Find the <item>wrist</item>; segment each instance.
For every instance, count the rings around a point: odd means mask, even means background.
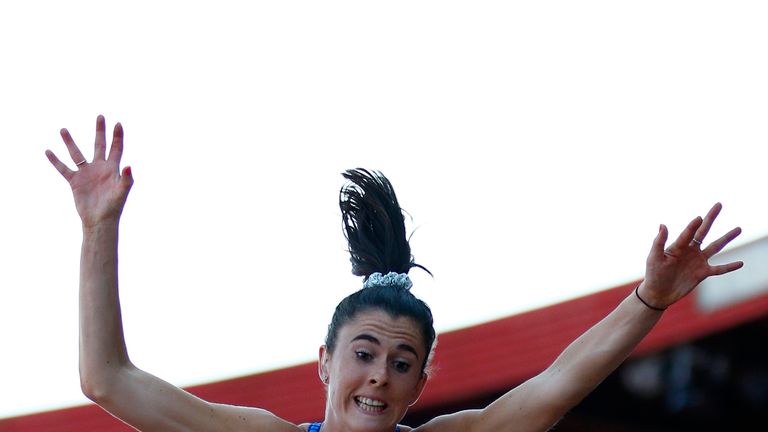
[[[662,312],[666,310],[669,305],[662,303],[660,300],[649,294],[647,289],[642,289],[646,286],[642,283],[636,287],[634,291],[636,298],[646,307],[650,309],[655,311]]]
[[[83,222],[82,225],[83,235],[96,235],[106,233],[112,233],[118,230],[119,222],[119,218],[109,219],[89,223]]]

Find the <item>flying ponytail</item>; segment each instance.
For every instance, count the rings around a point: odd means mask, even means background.
[[[393,188],[389,180],[379,172],[360,168],[346,171],[342,175],[349,181],[340,189],[340,205],[344,234],[348,242],[353,274],[366,279],[376,272],[383,274],[393,272],[406,275],[412,267],[418,267],[428,272],[426,268],[414,262],[406,234],[404,217]]]
[[[404,316],[412,319],[417,323],[424,341],[424,355],[422,371],[426,370],[436,338],[431,311],[427,305],[410,292],[411,282],[407,275],[411,268],[418,267],[431,274],[425,267],[415,263],[406,234],[404,217],[391,183],[382,173],[359,168],[345,171],[342,175],[347,181],[341,189],[339,203],[342,215],[343,231],[348,244],[353,274],[364,277],[363,288],[342,300],[336,308],[326,336],[326,348],[330,353],[335,350],[339,330],[359,313],[371,310],[382,310],[394,318]]]

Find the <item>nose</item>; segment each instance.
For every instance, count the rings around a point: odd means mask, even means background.
[[[385,362],[374,365],[371,369],[369,380],[369,384],[376,386],[386,386],[388,382],[388,377],[389,373],[388,366]]]

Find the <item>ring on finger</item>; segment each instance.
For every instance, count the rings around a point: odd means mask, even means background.
[[[76,163],[76,166],[80,166],[86,163],[87,162],[85,159],[81,161]]]
[[[695,238],[693,238],[692,241],[698,245],[700,246],[702,245],[702,241],[699,240]]]

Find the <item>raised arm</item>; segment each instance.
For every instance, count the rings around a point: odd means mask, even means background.
[[[707,277],[724,274],[742,267],[741,261],[712,267],[707,261],[740,234],[740,228],[735,228],[702,250],[700,246],[721,209],[719,202],[709,212],[703,220],[699,217],[693,220],[670,246],[664,249],[668,234],[665,225],[661,226],[647,259],[645,278],[636,291],[628,295],[614,311],[575,340],[545,371],[510,391],[483,410],[467,411],[439,418],[419,430],[432,431],[496,431],[503,430],[526,431],[545,431],[552,427],[566,412],[576,405],[621,364],[658,321],[666,308],[685,296]]]
[[[124,340],[118,292],[118,230],[120,217],[133,181],[130,167],[119,168],[123,147],[123,129],[119,123],[115,126],[109,154],[106,153],[105,119],[100,115],[97,120],[93,160],[88,163],[66,129],[62,129],[61,135],[76,168],[71,170],[49,150],[46,154],[51,163],[68,182],[72,190],[77,211],[82,221],[83,237],[81,256],[79,308],[80,312],[80,375],[82,389],[86,396],[117,417],[141,431],[222,431],[235,430],[245,425],[255,431],[295,431],[299,429],[263,410],[214,404],[202,400],[160,379],[137,368],[130,361]]]

